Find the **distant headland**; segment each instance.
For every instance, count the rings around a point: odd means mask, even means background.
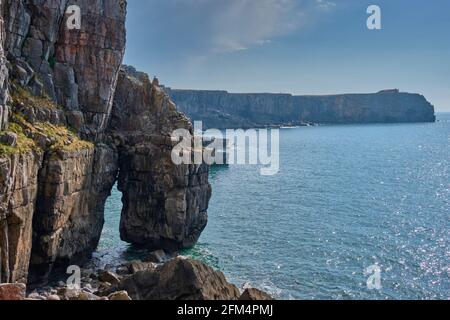
[[[376,93],[366,94],[347,94],[316,96],[311,95],[297,96],[289,94],[261,93],[230,93],[226,91],[184,90],[165,88],[180,110],[190,117],[194,121],[203,121],[204,128],[242,128],[295,125],[322,124],[391,123],[436,122],[434,106],[422,95],[402,92],[397,89],[382,90]]]

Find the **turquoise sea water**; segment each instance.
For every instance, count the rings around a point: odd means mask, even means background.
[[[214,167],[211,174],[213,193],[209,211],[209,223],[197,246],[183,253],[200,259],[225,273],[229,280],[241,287],[245,283],[267,290],[279,298],[288,299],[450,299],[450,114],[440,114],[436,124],[402,124],[305,127],[281,130],[280,173],[274,176],[261,176],[257,167],[247,166]],[[142,253],[119,241],[118,230],[121,206],[119,191],[115,191],[107,203],[105,231],[95,258],[103,264],[139,257]],[[375,263],[381,268],[381,290],[368,290],[366,283],[368,276],[363,273],[365,269]]]

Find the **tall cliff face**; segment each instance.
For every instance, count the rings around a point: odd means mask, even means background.
[[[105,146],[100,139],[110,116],[118,73],[125,49],[125,25],[126,3],[122,0],[86,1],[48,0],[43,1],[5,0],[2,6],[5,31],[5,48],[9,70],[9,85],[12,98],[9,103],[11,124],[6,128],[6,135],[13,137],[13,141],[0,146],[0,157],[3,162],[2,178],[5,182],[0,207],[3,228],[0,246],[2,253],[2,281],[38,281],[45,280],[54,267],[61,266],[87,258],[96,247],[102,230],[104,204],[116,179],[118,164],[114,146]],[[67,8],[73,4],[78,5],[81,10],[81,30],[67,28]],[[91,141],[82,141],[77,133]]]
[[[328,123],[333,124],[366,123],[417,122],[435,122],[434,107],[422,96],[417,94],[401,93],[396,90],[388,90],[373,94],[356,94],[321,96],[294,96],[287,94],[232,94],[225,91],[211,91],[177,90],[167,89],[168,93],[181,110],[193,120],[200,120],[204,121],[204,127],[221,129],[243,127],[242,128],[287,125],[299,125],[303,123]]]
[[[67,109],[68,123],[89,138],[96,138],[105,129],[111,109],[119,66],[122,61],[125,48],[125,28],[126,2],[122,0],[93,1],[89,0],[50,0],[40,1],[6,0],[5,6],[6,34],[6,49],[13,67],[13,72],[20,84],[29,88],[36,95],[46,95]],[[66,9],[72,5],[77,5],[81,10],[81,30],[67,28]]]
[[[38,175],[40,164],[42,160],[42,152],[15,154],[0,157],[0,256],[1,268],[0,282],[27,282],[28,270],[32,244],[32,224],[33,214],[35,210],[35,201],[38,191]]]
[[[124,207],[121,230],[124,240],[157,248],[168,249],[190,246],[195,242],[206,224],[206,211],[210,195],[207,166],[174,167],[170,162],[170,130],[180,127],[185,128],[191,126],[156,83],[152,85],[144,74],[127,74],[128,67],[120,72],[125,46],[125,24],[126,2],[122,0],[0,0],[4,23],[1,32],[5,50],[0,50],[0,245],[0,282],[45,282],[53,271],[71,264],[80,264],[89,257],[98,244],[104,221],[104,204],[117,180],[124,195]],[[81,29],[68,30],[66,10],[73,3],[81,8]]]

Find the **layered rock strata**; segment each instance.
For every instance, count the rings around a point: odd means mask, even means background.
[[[398,90],[386,90],[373,94],[350,94],[323,96],[295,96],[288,94],[235,94],[222,91],[178,90],[167,88],[166,90],[182,112],[186,114],[194,121],[203,121],[204,128],[216,128],[220,129],[233,128],[245,128],[289,125],[318,124],[386,123],[423,122],[435,122],[434,108],[422,95],[399,92]]]

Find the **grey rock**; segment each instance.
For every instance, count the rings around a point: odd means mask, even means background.
[[[239,300],[246,301],[262,301],[275,300],[268,294],[258,289],[252,288],[250,288],[245,290],[239,299]]]
[[[133,300],[237,300],[240,296],[239,290],[233,285],[228,283],[222,273],[214,270],[202,263],[197,261],[179,258],[176,258],[159,267],[152,271],[147,271],[139,272],[121,281],[120,285],[111,289],[115,291],[120,290],[125,290]]]
[[[0,143],[2,143],[8,146],[15,147],[17,144],[18,135],[16,134],[12,132],[7,132],[0,136]]]
[[[33,293],[29,295],[28,296],[29,299],[38,300],[46,300],[46,297],[43,296],[36,292]]]
[[[118,275],[112,272],[103,270],[103,271],[100,272],[98,276],[98,280],[102,282],[107,282],[113,285],[115,285],[119,283],[120,281],[120,279]]]
[[[89,284],[84,285],[83,290],[90,293],[94,293],[95,291],[92,286],[92,285],[88,283]]]
[[[96,294],[96,295],[101,297],[103,296],[107,296],[113,292],[116,292],[110,288],[114,287],[109,283],[107,282],[103,282],[101,283],[100,283],[97,291],[93,293]]]
[[[137,260],[136,260],[129,263],[128,266],[129,273],[133,274],[138,272],[152,270],[156,268],[156,265],[153,263],[148,262],[144,262]]]
[[[82,290],[80,289],[76,289],[62,288],[58,290],[57,295],[59,296],[61,300],[78,300],[78,298],[82,292]]]
[[[72,300],[85,301],[97,301],[101,298],[89,292],[83,291],[74,299],[70,299]]]
[[[77,130],[79,130],[83,127],[84,123],[84,117],[82,112],[76,111],[66,112],[68,126],[69,125]]]
[[[125,291],[120,291],[113,293],[108,296],[108,299],[111,301],[128,301],[132,300],[129,296],[127,292]]]
[[[165,262],[168,258],[164,250],[158,250],[149,254],[149,256],[143,261],[148,262],[157,263],[161,263]]]
[[[120,266],[116,269],[116,273],[121,276],[128,275],[132,273],[130,270],[129,266]]]

